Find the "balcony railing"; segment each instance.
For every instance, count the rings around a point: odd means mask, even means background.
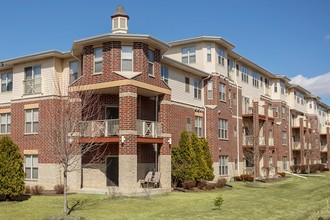
[[[242,108],[242,113],[243,115],[246,114],[244,115],[248,114],[252,114],[252,107],[250,107],[247,105],[243,105]]]
[[[293,149],[299,150],[301,147],[301,146],[300,142],[293,142]]]
[[[259,136],[259,145],[264,146],[265,144],[265,137],[261,136]]]
[[[41,78],[36,78],[34,79],[27,79],[23,81],[24,90],[24,94],[33,94],[40,93],[41,91]]]
[[[152,121],[140,120],[138,118],[137,123],[137,134],[138,136],[147,137],[161,137],[162,135],[162,128],[161,123]]]
[[[259,115],[265,115],[265,110],[264,106],[258,106]]]
[[[321,144],[321,152],[327,152],[327,144]]]
[[[117,135],[119,134],[119,119],[110,119],[108,120],[107,120],[85,121],[81,122],[81,136],[84,137],[105,137]]]
[[[253,146],[253,135],[244,135],[243,138],[243,145],[246,146]]]
[[[274,111],[272,109],[268,109],[268,117],[273,118],[274,118]]]
[[[268,138],[268,145],[270,146],[274,146],[274,138]]]

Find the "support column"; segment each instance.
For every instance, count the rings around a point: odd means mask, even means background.
[[[327,145],[326,147],[327,149],[327,165],[329,169],[330,167],[330,130],[329,126],[326,130],[327,138],[327,143],[326,141]]]
[[[254,101],[253,104],[253,135],[254,159],[255,172],[255,177],[259,177],[260,175],[260,169],[259,146],[259,105],[258,101]]]
[[[136,127],[137,113],[137,88],[129,85],[120,86],[119,91],[119,109],[120,129],[119,134],[120,138],[119,147],[119,187],[121,192],[126,193],[134,193],[138,187],[137,178],[137,131]]]
[[[171,191],[171,151],[170,147],[171,139],[170,128],[171,122],[170,118],[171,114],[171,96],[169,95],[164,95],[160,97],[159,120],[162,124],[163,142],[160,149],[159,162],[159,170],[161,173],[161,187],[167,191]]]

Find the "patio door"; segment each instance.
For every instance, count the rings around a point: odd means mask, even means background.
[[[106,173],[107,183],[106,181],[107,186],[118,186],[119,172],[119,160],[118,156],[112,156],[106,158]]]
[[[113,106],[109,107],[105,107],[105,119],[119,119],[119,107],[117,106]]]

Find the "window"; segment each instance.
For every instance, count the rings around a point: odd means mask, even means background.
[[[121,67],[122,71],[133,71],[133,47],[131,46],[122,46],[121,49]]]
[[[190,88],[190,79],[187,77],[185,77],[185,92],[189,93],[190,91],[189,86]]]
[[[199,138],[202,137],[202,117],[195,117],[195,132]]]
[[[238,126],[234,125],[234,137],[237,137],[237,127]]]
[[[182,63],[187,63],[185,64],[191,63],[195,63],[196,61],[196,54],[195,52],[196,48],[194,47],[184,47],[186,48],[182,48]]]
[[[169,72],[168,68],[164,66],[161,66],[161,79],[167,84],[168,84]]]
[[[236,93],[233,93],[233,105],[236,106],[237,104],[237,97]]]
[[[285,83],[281,81],[280,84],[281,90],[281,94],[284,95],[286,94],[286,90]]]
[[[30,133],[38,133],[39,115],[39,110],[37,109],[27,109],[25,112],[25,133],[29,134]]]
[[[11,114],[9,113],[3,113],[5,114],[0,114],[1,122],[1,126],[0,133],[3,134],[7,134],[11,133]]]
[[[265,87],[268,88],[269,88],[269,81],[266,77],[264,80],[265,80]]]
[[[273,157],[271,155],[269,158],[269,168],[273,168]]]
[[[218,138],[221,139],[228,139],[228,121],[223,119],[218,119]]]
[[[220,83],[219,86],[219,93],[220,101],[226,101],[226,85],[222,83]]]
[[[199,99],[201,99],[201,85],[200,85],[201,83],[196,79],[194,79],[194,98]]]
[[[263,78],[264,77],[260,76],[260,87],[263,87]]]
[[[150,50],[148,50],[148,74],[154,76],[154,51]]]
[[[25,174],[26,174],[25,178],[28,179],[32,180],[34,179],[38,179],[38,156],[36,155],[25,155]]]
[[[188,117],[186,119],[186,129],[188,132],[192,132],[192,124],[191,119],[192,118]]]
[[[207,62],[211,62],[211,45],[208,44],[207,47]]]
[[[225,53],[223,49],[218,48],[218,64],[222,65],[223,67],[224,65],[224,61],[225,63],[224,59],[225,61]]]
[[[213,84],[212,80],[209,80],[208,82],[207,91],[207,95],[208,99],[213,99]]]
[[[286,131],[282,131],[282,145],[286,145],[287,143]]]
[[[224,175],[228,175],[228,156],[220,156],[219,159],[219,175],[224,176]]]
[[[235,159],[235,163],[234,161],[235,165],[235,170],[239,169],[238,168],[238,162],[236,157]]]
[[[278,106],[275,106],[275,117],[278,118],[279,116],[279,110]]]
[[[310,101],[309,108],[312,109],[312,103]]]
[[[41,66],[34,66],[32,67],[27,67],[24,69],[25,75],[25,80],[23,81],[24,85],[24,93],[27,94],[31,94],[40,93],[41,91]]]
[[[282,162],[283,164],[283,170],[287,170],[287,156],[283,156]]]
[[[228,95],[228,99],[229,107],[231,108],[232,107],[231,98],[231,90],[229,90]]]
[[[282,118],[285,118],[285,106],[282,106]]]
[[[94,73],[101,73],[102,71],[103,59],[102,55],[103,53],[103,49],[101,48],[95,48],[94,51]]]
[[[237,63],[236,65],[236,74],[238,78],[239,76],[240,67]]]
[[[274,93],[277,93],[277,83],[275,81],[274,86]]]
[[[1,74],[1,92],[5,92],[12,91],[13,81],[13,74],[11,73],[5,73]]]
[[[69,80],[70,84],[77,80],[80,76],[79,72],[78,61],[73,61],[69,63],[69,72],[70,76]]]
[[[252,83],[254,87],[259,88],[259,84],[260,76],[258,73],[254,72],[253,71],[253,76]]]
[[[241,76],[242,81],[248,83],[248,79],[249,69],[243,66],[241,66],[242,78]]]

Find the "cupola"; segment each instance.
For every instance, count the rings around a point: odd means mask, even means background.
[[[111,17],[112,19],[112,32],[113,34],[120,33],[128,33],[128,23],[129,17],[126,13],[124,8],[122,5],[118,5],[115,12],[114,13]]]

